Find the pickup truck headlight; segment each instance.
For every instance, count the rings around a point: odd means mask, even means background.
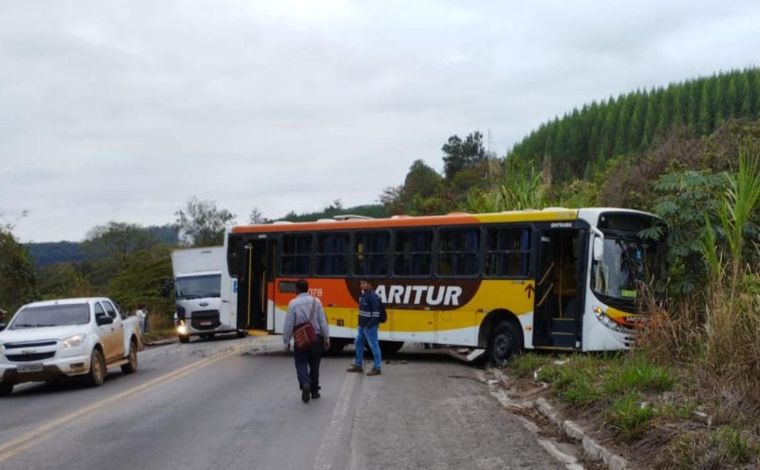
[[[69,349],[78,347],[82,345],[86,337],[86,334],[78,334],[67,338],[62,341],[62,349]]]

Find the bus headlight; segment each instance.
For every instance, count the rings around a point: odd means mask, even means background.
[[[607,315],[605,310],[600,307],[594,307],[593,311],[598,320],[607,327],[617,332],[625,333],[632,331],[617,322]]]

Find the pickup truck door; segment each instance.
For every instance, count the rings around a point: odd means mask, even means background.
[[[124,325],[120,316],[113,305],[110,301],[104,300],[102,302],[106,312],[113,320],[111,327],[112,354],[108,359],[116,358],[120,358],[125,355],[124,336]]]
[[[95,328],[100,339],[104,352],[104,356],[107,361],[114,356],[113,349],[113,324],[97,325],[97,323]],[[94,310],[95,318],[101,315],[108,315],[105,309],[98,300],[94,304]]]

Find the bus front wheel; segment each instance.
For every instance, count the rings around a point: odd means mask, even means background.
[[[493,331],[489,342],[488,355],[489,362],[496,367],[504,367],[509,361],[522,347],[519,333],[515,325],[509,322],[500,322]]]

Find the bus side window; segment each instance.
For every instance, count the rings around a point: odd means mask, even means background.
[[[494,227],[487,229],[486,236],[485,259],[485,266],[484,275],[489,276],[522,277],[529,275],[530,255],[530,229],[525,227]]]
[[[355,246],[353,250],[353,270],[354,274],[363,275],[388,275],[388,252],[390,248],[390,233],[386,231],[372,231],[370,232],[357,232],[355,236]]]

